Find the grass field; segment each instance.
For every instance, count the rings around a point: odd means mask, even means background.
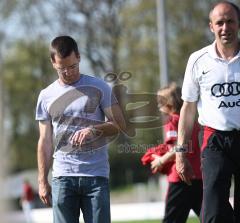
[[[112,222],[115,223],[159,223],[162,221],[156,220],[148,220],[144,221],[136,221],[122,222]],[[189,218],[187,222],[185,223],[199,223],[199,220],[196,218]]]

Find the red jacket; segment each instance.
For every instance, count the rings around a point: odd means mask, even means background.
[[[159,156],[163,156],[169,149],[169,145],[165,144],[164,144],[157,145],[159,146],[149,148],[146,153],[142,156],[141,161],[143,165],[146,165],[151,163],[154,159],[153,157],[152,159],[152,154],[155,154]],[[164,165],[160,172],[163,174],[168,174],[171,169],[171,168],[174,163],[174,161],[171,161]]]

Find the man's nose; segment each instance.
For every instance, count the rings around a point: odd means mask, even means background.
[[[226,23],[223,23],[222,29],[225,30],[227,30],[229,25],[225,22]]]
[[[71,69],[67,68],[66,67],[63,71],[64,74],[66,75],[70,75],[71,73]]]

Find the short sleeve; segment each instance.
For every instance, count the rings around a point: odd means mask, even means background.
[[[101,102],[101,107],[104,109],[112,106],[113,105],[118,103],[118,102],[113,92],[111,87],[106,83],[103,81],[101,81],[102,96],[101,100],[100,104]]]
[[[40,121],[49,120],[50,120],[50,116],[47,110],[47,107],[45,102],[44,101],[43,93],[41,92],[40,92],[37,103],[36,110],[35,119]]]
[[[199,95],[199,85],[197,81],[197,69],[195,65],[196,63],[196,57],[192,54],[189,59],[187,65],[184,78],[182,89],[182,98],[184,101],[193,102],[198,101]]]
[[[171,121],[169,122],[165,125],[164,126],[165,138],[164,140],[166,144],[174,144],[177,140],[177,135],[178,137],[177,130],[178,132],[178,127],[177,123]]]

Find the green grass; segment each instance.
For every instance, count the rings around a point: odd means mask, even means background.
[[[161,221],[159,220],[147,220],[143,221],[131,221],[125,222],[127,221],[123,222],[112,222],[115,223],[161,223]],[[199,223],[199,222],[198,218],[189,218],[186,223]]]

